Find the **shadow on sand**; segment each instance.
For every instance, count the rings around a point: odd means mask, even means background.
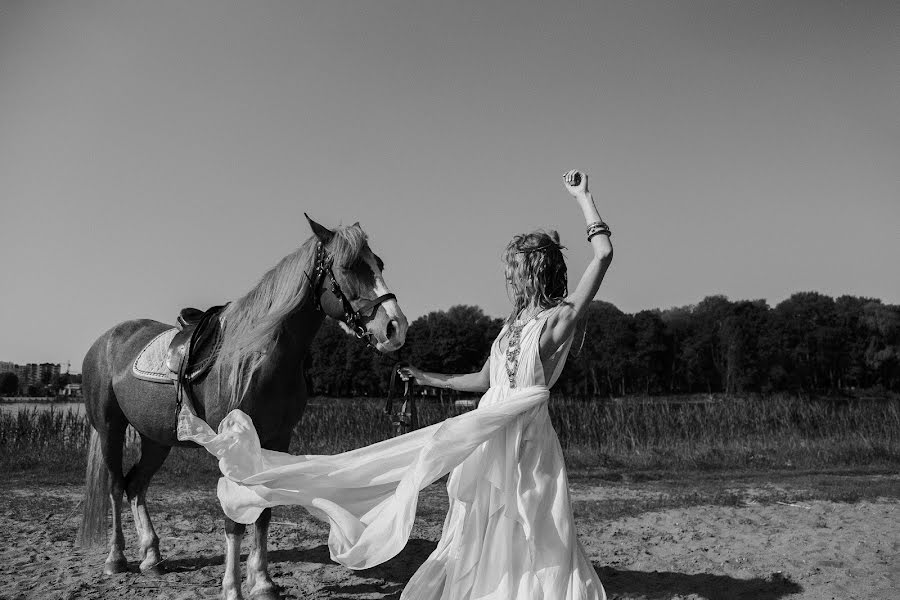
[[[708,600],[777,600],[802,591],[802,586],[776,573],[768,578],[739,579],[727,576],[703,573],[693,574],[654,571],[649,572],[594,565],[606,590],[609,600],[670,600],[674,598],[695,595]],[[359,582],[325,586],[321,590],[330,593],[333,600],[356,600],[376,594],[383,594],[383,600],[398,600],[404,586],[436,546],[435,542],[412,538],[402,552],[388,562],[373,568],[354,572],[361,578],[377,580],[377,582]],[[332,564],[327,544],[312,548],[269,551],[269,563],[309,563]],[[225,559],[222,555],[208,557],[178,558],[166,562],[166,570],[172,572],[191,571],[210,566],[222,565]]]
[[[606,590],[609,600],[637,598],[644,600],[668,600],[694,594],[708,600],[776,600],[802,591],[802,587],[789,579],[776,574],[768,578],[737,579],[724,575],[716,575],[704,573],[694,574],[655,571],[649,572],[602,567],[594,565]]]
[[[332,563],[327,545],[321,545],[314,548],[304,549],[272,550],[268,552],[268,564],[283,563],[320,563],[325,564]],[[207,567],[224,565],[224,554],[190,557],[181,557],[164,560],[164,567],[167,572],[189,572]],[[248,553],[241,553],[241,562],[247,561]]]
[[[401,581],[405,583],[433,550],[436,546],[435,542],[419,539],[410,539],[406,546],[397,556],[383,564],[366,570],[356,571],[361,577],[379,578],[391,581]],[[336,564],[331,560],[328,546],[323,544],[312,548],[271,550],[267,553],[269,564],[282,563],[305,563]],[[167,572],[184,572],[197,570],[206,567],[224,565],[224,554],[218,554],[209,556],[180,557],[164,560],[164,567]],[[248,555],[245,551],[241,556],[242,562],[246,561]]]

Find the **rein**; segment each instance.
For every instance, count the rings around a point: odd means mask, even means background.
[[[387,396],[383,410],[384,414],[388,416],[395,431],[395,436],[402,435],[419,428],[419,425],[412,380],[404,381],[403,402],[398,412],[394,412],[393,403],[395,392],[395,386],[399,369],[409,364],[404,361],[398,361],[393,367]]]
[[[314,275],[312,279],[314,291],[320,288],[326,276],[330,278],[330,291],[341,302],[344,313],[343,322],[353,331],[357,338],[364,339],[369,346],[375,348],[371,341],[372,334],[366,330],[365,321],[372,318],[380,305],[389,300],[396,300],[395,294],[391,293],[384,294],[373,299],[362,301],[359,308],[354,308],[343,292],[333,272],[333,258],[328,253],[321,242],[317,242]],[[317,293],[317,310],[323,310]],[[364,316],[363,311],[367,312]]]

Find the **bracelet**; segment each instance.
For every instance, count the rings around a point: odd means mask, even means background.
[[[604,221],[600,220],[590,223],[587,227],[587,240],[590,242],[591,239],[597,235],[604,235],[611,236],[611,232],[608,225]]]
[[[602,220],[595,221],[588,224],[586,229],[588,236],[592,231],[594,229],[609,229],[608,225]]]
[[[587,241],[590,242],[592,238],[598,235],[605,235],[609,237],[611,237],[611,231],[608,229],[601,229],[603,230],[598,229],[590,234],[587,238]]]

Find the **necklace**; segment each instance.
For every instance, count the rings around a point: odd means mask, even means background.
[[[521,334],[524,328],[536,315],[532,314],[526,317],[521,316],[514,321],[510,326],[507,347],[505,367],[510,386],[510,388],[516,388],[516,377],[519,361],[521,345]]]
[[[510,326],[509,336],[507,344],[506,361],[505,366],[510,388],[516,388],[516,375],[519,361],[521,334],[526,323],[520,323],[516,322]]]

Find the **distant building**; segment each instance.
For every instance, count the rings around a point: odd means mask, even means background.
[[[46,363],[41,363],[39,366],[40,383],[46,385],[55,383],[59,381],[61,366],[60,364]]]
[[[20,385],[26,388],[29,386],[36,386],[40,384],[40,365],[33,363],[29,363],[19,367],[19,372],[17,373],[19,377]]]
[[[30,363],[21,365],[8,361],[0,361],[0,373],[9,372],[15,374],[19,381],[19,394],[31,393],[28,388],[44,394],[48,386],[55,388],[60,383],[61,371],[61,365],[53,363]]]
[[[82,398],[82,384],[69,383],[61,390],[59,395],[70,398]]]

